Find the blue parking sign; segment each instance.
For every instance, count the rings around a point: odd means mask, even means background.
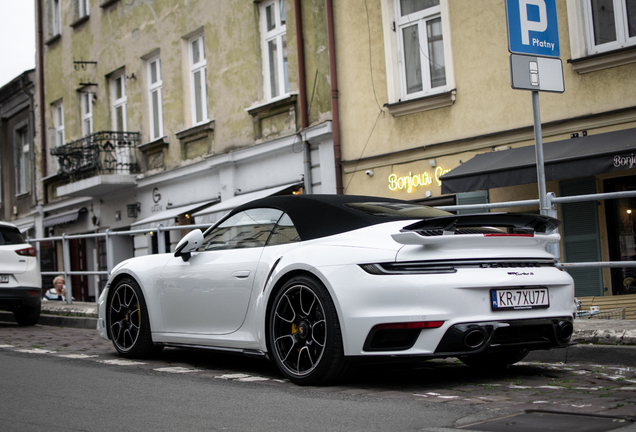
[[[506,0],[509,47],[509,52],[514,53],[550,57],[560,57],[560,51],[556,0]]]

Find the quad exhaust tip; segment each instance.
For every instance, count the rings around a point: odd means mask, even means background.
[[[481,347],[485,343],[487,339],[487,335],[485,330],[480,328],[478,329],[473,328],[467,331],[464,337],[463,341],[465,346],[471,349],[476,349]]]
[[[569,341],[573,334],[574,329],[572,323],[568,321],[562,321],[558,323],[557,334],[560,340],[565,341]]]

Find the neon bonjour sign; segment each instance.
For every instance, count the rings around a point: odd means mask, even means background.
[[[450,169],[444,169],[439,166],[435,168],[434,176],[432,176],[426,172],[413,175],[410,171],[408,176],[399,177],[395,174],[391,174],[388,178],[389,184],[389,189],[392,191],[406,189],[408,193],[411,193],[414,187],[432,185],[434,180],[435,180],[438,186],[441,186],[441,180],[438,178],[450,171]]]

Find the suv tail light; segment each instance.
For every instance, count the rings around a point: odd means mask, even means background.
[[[34,247],[31,247],[27,248],[14,251],[19,255],[24,256],[28,256],[35,257],[36,255],[36,250]]]

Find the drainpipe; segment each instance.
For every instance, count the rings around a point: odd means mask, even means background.
[[[306,81],[305,62],[302,19],[301,6],[301,0],[294,0],[295,24],[298,64],[299,84],[299,101],[300,109],[301,131],[307,128],[308,124],[308,110],[306,92]],[[303,140],[304,156],[304,192],[307,194],[312,194],[311,157],[311,148],[309,142]]]
[[[37,37],[38,53],[38,85],[39,99],[40,121],[41,158],[41,177],[44,178],[47,176],[46,132],[44,87],[44,79],[43,28],[43,21],[42,0],[37,0],[37,19],[38,33]],[[43,204],[48,203],[47,190],[44,184],[43,186],[42,191]]]
[[[339,111],[338,94],[337,75],[336,62],[335,39],[334,29],[333,6],[332,0],[326,0],[326,9],[328,37],[329,62],[331,89],[331,98],[332,120],[333,131],[334,153],[334,161],[336,173],[336,192],[339,196],[343,194],[343,182],[341,164],[341,151],[340,132]]]

